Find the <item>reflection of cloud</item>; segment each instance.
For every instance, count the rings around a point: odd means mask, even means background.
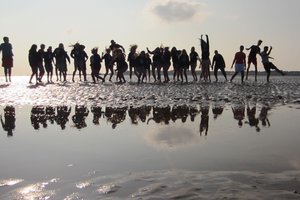
[[[297,170],[300,170],[300,160],[298,159],[293,159],[295,160],[290,160],[289,162],[292,167]]]
[[[196,16],[201,16],[202,19],[204,16],[204,12],[202,12],[202,10],[203,4],[196,0],[152,0],[148,6],[148,8],[150,12],[164,21],[169,22],[174,22],[190,20]]]
[[[193,133],[190,129],[185,128],[171,127],[164,127],[166,128],[157,129],[153,130],[153,131],[146,134],[145,138],[148,143],[152,146],[157,149],[173,149],[187,146],[199,143],[200,139],[197,134]]]

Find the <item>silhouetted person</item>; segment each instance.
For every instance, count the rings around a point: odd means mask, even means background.
[[[169,47],[165,47],[163,51],[162,58],[163,76],[164,74],[164,83],[168,83],[170,81],[168,72],[171,64],[171,52],[169,51]]]
[[[200,135],[201,137],[203,131],[205,134],[206,137],[208,133],[209,123],[209,106],[204,106],[199,110],[201,110],[201,114],[200,129]]]
[[[200,42],[201,49],[202,53],[201,54],[201,68],[200,81],[202,77],[203,77],[206,82],[207,80],[211,81],[210,76],[210,68],[211,62],[209,57],[210,55],[210,47],[208,35],[206,35],[206,41],[205,41],[202,39],[203,35],[201,35]]]
[[[2,67],[4,68],[4,72],[6,80],[6,82],[11,82],[11,72],[13,65],[13,55],[14,57],[12,50],[12,46],[10,42],[9,44],[9,38],[7,37],[3,37],[4,44],[3,42],[0,46],[0,53],[2,50]]]
[[[92,52],[92,56],[90,58],[91,74],[92,78],[94,83],[96,83],[96,77],[98,81],[99,78],[100,79],[104,82],[106,80],[100,76],[100,72],[102,59],[101,58],[99,54],[98,53],[98,48],[94,48],[90,51]]]
[[[73,45],[73,49],[71,51],[70,55],[74,60],[74,70],[72,76],[72,81],[75,82],[75,78],[74,80],[77,70],[79,70],[79,72],[79,77],[81,82],[81,69],[80,71],[79,69],[82,64],[81,61],[82,63],[80,52],[80,45],[79,43],[75,43],[77,44]]]
[[[174,72],[173,75],[173,81],[175,82],[176,80],[179,81],[180,72],[179,65],[179,57],[181,53],[182,52],[176,49],[178,48],[174,47],[171,50],[171,56],[173,67]]]
[[[232,110],[234,118],[234,119],[238,120],[238,123],[239,127],[242,127],[244,118],[245,118],[245,105],[241,103],[241,104],[236,105],[232,106]]]
[[[215,50],[215,54],[213,58],[212,65],[212,70],[214,70],[214,75],[217,83],[218,79],[218,70],[220,69],[222,73],[225,78],[226,82],[227,80],[227,76],[225,71],[225,67],[226,67],[224,59],[222,55],[217,52],[219,51]]]
[[[53,73],[53,65],[54,61],[53,56],[52,48],[50,45],[47,50],[44,54],[45,70],[46,68],[47,76],[47,82],[49,83],[53,83],[52,79]]]
[[[146,78],[147,81],[150,82],[150,78],[151,72],[152,61],[150,57],[149,53],[147,53],[145,54],[146,58],[146,63],[145,68],[146,74],[145,72],[146,76],[145,78]],[[148,79],[147,77],[148,76]]]
[[[62,130],[64,130],[66,128],[66,124],[69,120],[68,118],[71,112],[71,107],[65,106],[58,106],[57,109],[57,114],[55,120],[58,125],[60,125]]]
[[[261,45],[262,41],[263,40],[259,40],[257,44],[258,45],[253,45],[249,48],[246,48],[246,50],[250,50],[250,52],[248,56],[248,65],[246,73],[246,80],[248,80],[248,75],[251,63],[253,63],[253,64],[255,68],[255,81],[257,81],[257,59],[256,55],[259,54],[260,54],[260,50],[259,46]]]
[[[231,78],[230,82],[231,81],[232,83],[232,81],[238,73],[241,73],[241,81],[243,84],[244,80],[244,72],[246,64],[246,56],[244,52],[243,54],[244,46],[240,46],[240,51],[236,53],[234,58],[233,61],[231,68],[233,68],[234,65],[235,67],[235,72]]]
[[[113,58],[111,54],[110,55],[111,51],[108,47],[106,50],[106,54],[105,52],[104,56],[102,52],[102,59],[104,59],[104,60],[106,71],[105,75],[104,76],[104,80],[108,74],[109,70],[111,74],[110,75],[109,81],[113,81],[111,80],[114,73],[112,61]]]
[[[138,83],[143,83],[144,81],[145,76],[146,78],[146,65],[147,60],[145,51],[141,51],[141,52],[135,59],[135,74],[136,74],[138,79]]]
[[[183,82],[183,75],[184,75],[186,83],[188,82],[187,73],[188,67],[189,69],[190,62],[189,57],[185,49],[183,49],[180,56],[179,57],[179,68],[180,70],[181,82]]]
[[[72,116],[73,124],[74,122],[75,126],[77,129],[81,129],[87,126],[86,122],[85,121],[85,120],[89,113],[89,111],[86,106],[82,105],[76,105],[75,108],[75,114]]]
[[[38,77],[38,81],[41,82],[42,82],[42,79],[45,73],[44,64],[44,60],[45,46],[46,45],[42,44],[41,43],[40,48],[37,53],[38,55],[38,70],[39,72]]]
[[[2,127],[4,131],[7,131],[7,135],[8,137],[13,136],[13,131],[15,128],[16,117],[15,116],[15,108],[12,106],[6,106],[4,109],[4,122],[1,114],[0,116]]]
[[[158,79],[159,83],[161,80],[161,76],[160,72],[161,74],[162,60],[162,54],[161,49],[162,48],[159,47],[155,48],[155,50],[151,51],[147,48],[148,53],[153,55],[152,60],[153,61],[152,64],[152,73],[155,83]],[[155,70],[157,70],[157,76],[156,78],[156,74]]]
[[[63,81],[66,81],[67,71],[67,60],[70,64],[70,58],[67,53],[64,49],[64,45],[61,43],[60,43],[58,48],[55,49],[53,53],[54,57],[56,61],[56,67],[57,67],[59,71],[59,76],[61,81],[61,76],[63,76]]]
[[[30,49],[29,51],[28,58],[29,64],[31,68],[32,73],[29,81],[30,85],[32,82],[32,80],[35,75],[36,79],[36,85],[38,82],[38,62],[37,45],[35,44],[33,44]]]
[[[111,43],[109,47],[111,50],[113,54],[114,55],[115,55],[114,52],[115,50],[120,49],[124,52],[122,53],[125,53],[125,50],[123,46],[117,43],[113,40],[111,40]]]
[[[114,57],[113,55],[112,66],[115,62],[117,65],[117,80],[119,80],[119,83],[125,83],[126,81],[124,75],[124,74],[127,70],[128,69],[128,65],[125,58],[125,54],[119,49],[118,49],[114,51],[115,55]]]
[[[281,69],[280,71],[273,63],[269,61],[269,59],[273,59],[273,58],[269,56],[272,50],[272,46],[271,45],[270,50],[268,46],[265,46],[263,51],[261,53],[262,62],[265,70],[267,74],[267,82],[269,82],[269,78],[271,73],[271,69],[273,69],[282,75],[286,75],[285,74]]]
[[[128,55],[127,60],[129,64],[129,76],[131,81],[132,77],[132,74],[133,72],[138,76],[135,72],[136,64],[136,60],[138,56],[137,52],[136,51],[138,46],[137,45],[133,45],[130,47],[130,51]]]
[[[189,57],[190,55],[190,61],[191,71],[193,78],[194,82],[195,81],[199,80],[197,78],[196,70],[197,62],[199,58],[199,56],[197,52],[195,51],[195,47],[192,47],[191,50]]]

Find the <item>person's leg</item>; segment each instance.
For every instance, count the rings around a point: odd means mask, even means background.
[[[231,83],[232,81],[238,73],[239,72],[235,72],[231,78],[230,81]]]
[[[216,82],[218,82],[218,76],[217,78],[218,69],[215,65],[214,72],[214,74]]]
[[[220,69],[222,73],[225,78],[226,82],[227,80],[227,76],[225,70],[226,69],[222,67],[221,69],[220,67]]]
[[[246,80],[248,80],[248,75],[251,63],[252,62],[248,62],[248,64],[246,72]]]
[[[243,84],[244,80],[244,71],[241,71],[241,81]]]

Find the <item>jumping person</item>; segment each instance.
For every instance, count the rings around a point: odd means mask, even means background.
[[[261,53],[262,62],[266,72],[267,72],[267,82],[269,82],[269,78],[271,73],[271,69],[273,69],[282,75],[286,75],[285,74],[281,69],[280,71],[273,63],[269,61],[269,59],[273,59],[273,58],[269,56],[272,50],[272,46],[271,45],[270,50],[268,46],[265,46],[263,51]]]
[[[263,40],[259,40],[257,44],[258,45],[253,45],[249,48],[246,48],[246,50],[250,50],[250,52],[248,58],[248,65],[246,73],[246,80],[248,80],[248,75],[251,63],[253,63],[255,68],[255,81],[257,81],[257,60],[256,55],[259,54],[260,54],[260,50],[259,46],[261,45],[262,41]]]

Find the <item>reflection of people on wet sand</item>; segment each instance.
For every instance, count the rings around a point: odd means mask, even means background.
[[[0,118],[3,130],[6,131],[7,131],[7,136],[13,136],[13,131],[15,128],[15,120],[16,122],[15,113],[15,108],[12,106],[6,106],[4,109],[4,120],[3,122],[2,115],[0,115]]]
[[[31,110],[31,123],[34,129],[37,130],[40,128],[40,124],[42,124],[45,129],[47,126],[46,118],[46,114],[45,110],[43,106],[33,106]]]
[[[154,120],[156,123],[160,123],[169,124],[169,122],[171,118],[171,107],[168,105],[164,107],[158,107],[154,106],[153,109],[153,117],[148,119],[147,124],[149,124],[150,120]]]
[[[138,107],[130,106],[130,107],[128,111],[129,116],[131,119],[131,123],[134,124],[138,124],[138,119],[139,119],[143,122],[145,122],[147,117],[150,113],[151,109],[151,106],[147,106],[145,105],[143,106]]]
[[[182,122],[185,123],[187,118],[189,114],[189,107],[186,105],[177,105],[173,106],[171,113],[171,118],[174,123],[177,119],[181,119]]]
[[[93,106],[91,107],[91,111],[93,114],[93,122],[96,126],[97,125],[99,124],[99,120],[101,117],[103,112],[102,111],[102,107],[98,106]]]
[[[55,108],[51,106],[47,106],[46,109],[46,120],[49,120],[51,124],[53,124],[55,120]]]
[[[224,107],[221,105],[214,104],[212,108],[212,111],[214,115],[214,119],[218,119],[216,118],[223,113]]]
[[[272,46],[270,47],[270,51],[268,46],[265,46],[263,52],[261,52],[261,56],[263,65],[267,74],[267,82],[269,82],[269,78],[271,73],[271,69],[273,69],[282,75],[286,75],[285,74],[281,69],[280,71],[273,63],[269,61],[269,59],[273,59],[273,58],[269,56],[272,50]]]
[[[68,118],[71,112],[71,107],[65,106],[58,106],[57,109],[57,114],[55,120],[58,125],[60,125],[62,130],[64,130],[66,126],[66,124],[69,120]]]
[[[203,131],[205,131],[205,135],[206,137],[208,133],[209,123],[209,106],[201,106],[200,111],[201,109],[201,114],[200,129],[200,136],[201,136]]]
[[[244,118],[245,118],[245,105],[243,103],[236,105],[232,106],[232,110],[234,118],[234,119],[238,120],[238,123],[239,127],[242,127]]]
[[[105,113],[105,117],[108,119],[106,120],[112,123],[112,128],[115,129],[117,125],[124,121],[126,119],[126,115],[127,107],[122,107],[116,108],[110,107],[106,107]]]
[[[259,119],[255,117],[256,113],[256,105],[255,105],[251,108],[248,104],[247,107],[247,113],[248,121],[245,123],[247,123],[251,126],[249,127],[254,127],[252,126],[256,127],[256,131],[259,132],[260,130],[259,126],[258,128],[259,120]]]
[[[87,125],[85,121],[85,120],[89,113],[89,111],[86,106],[82,105],[76,105],[75,108],[75,113],[72,117],[72,121],[74,122],[76,128],[80,129],[86,127]]]
[[[262,124],[262,126],[266,127],[264,126],[268,125],[268,127],[270,127],[270,123],[267,116],[268,116],[268,112],[270,109],[270,107],[268,106],[263,106],[261,109],[261,111],[259,115],[259,120],[261,120]]]
[[[198,108],[195,106],[190,106],[189,111],[191,121],[194,122],[196,116],[200,113]]]

